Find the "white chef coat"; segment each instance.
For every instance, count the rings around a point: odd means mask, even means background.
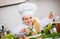
[[[9,31],[13,34],[18,34],[19,35],[21,30],[25,28],[28,28],[29,26],[22,22],[19,24],[19,25]],[[53,20],[51,18],[51,20],[47,18],[43,19],[45,20],[41,20],[37,19],[40,24],[41,30],[43,30],[46,25]],[[33,31],[36,31],[34,27]]]

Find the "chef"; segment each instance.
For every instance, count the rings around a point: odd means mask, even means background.
[[[20,33],[21,35],[21,31],[23,33],[24,31],[24,34],[29,34],[30,32],[29,28],[33,26],[33,31],[35,32],[39,32],[44,29],[44,28],[47,24],[53,20],[53,15],[51,14],[46,18],[43,20],[38,19],[35,17],[33,17],[33,15],[37,10],[37,5],[33,3],[26,2],[19,5],[19,14],[20,14],[22,18],[22,22],[17,26],[11,30],[11,33],[19,35]],[[33,34],[35,34],[34,32]],[[37,13],[36,12],[36,14],[37,14]]]

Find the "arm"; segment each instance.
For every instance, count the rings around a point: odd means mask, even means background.
[[[53,19],[46,18],[40,21],[42,27],[44,27],[52,21]]]
[[[53,15],[51,11],[49,15],[47,18],[46,18],[40,21],[40,22],[42,29],[52,21],[54,16]]]

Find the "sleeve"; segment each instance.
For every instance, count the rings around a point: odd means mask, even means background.
[[[41,30],[43,30],[45,26],[49,24],[53,19],[45,18],[46,19],[40,20],[38,19],[39,24],[41,25]]]
[[[19,35],[22,29],[26,28],[26,26],[22,24],[18,24],[18,25],[11,29],[10,33],[14,34]]]

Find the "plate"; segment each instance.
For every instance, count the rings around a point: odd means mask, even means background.
[[[37,34],[37,35],[25,37],[27,38],[38,37],[42,35],[43,34]]]

